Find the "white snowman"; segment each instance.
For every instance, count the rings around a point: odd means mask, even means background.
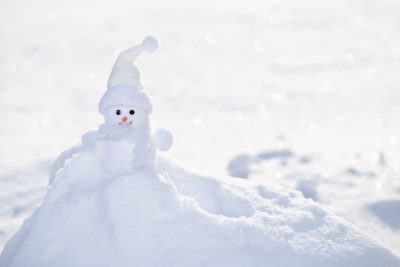
[[[91,131],[83,135],[81,144],[70,149],[62,153],[54,162],[51,169],[50,174],[49,185],[53,182],[59,169],[65,165],[65,162],[75,154],[83,151],[91,153],[96,157],[102,169],[109,175],[116,175],[133,171],[139,169],[152,168],[156,157],[156,148],[163,151],[168,150],[172,144],[172,135],[166,129],[159,129],[153,134],[151,134],[150,120],[149,116],[152,112],[152,106],[150,96],[144,91],[140,81],[140,75],[138,70],[134,63],[137,57],[144,51],[153,52],[158,48],[158,43],[154,37],[148,35],[141,44],[133,47],[121,53],[117,59],[114,65],[109,78],[107,90],[99,102],[99,111],[105,117],[105,122],[99,127],[97,131]]]

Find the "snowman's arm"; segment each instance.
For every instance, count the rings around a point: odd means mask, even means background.
[[[97,139],[97,132],[95,131],[89,131],[82,136],[81,140],[81,144],[79,144],[61,153],[52,164],[50,169],[49,182],[48,184],[51,185],[53,182],[56,176],[58,171],[64,167],[66,161],[72,158],[73,155],[78,153],[82,151],[90,151],[94,149]]]
[[[68,159],[72,158],[73,155],[81,151],[82,147],[82,145],[77,145],[65,151],[60,154],[52,164],[50,170],[49,180],[48,185],[51,185],[56,177],[58,171],[64,167],[65,163]]]
[[[82,149],[88,151],[92,151],[96,146],[97,141],[98,139],[98,135],[97,131],[93,131],[95,130],[91,131],[90,131],[84,134],[81,138]]]
[[[171,147],[173,143],[173,136],[170,131],[166,130],[168,129],[159,128],[152,134],[152,138],[156,148],[162,151],[168,151]]]

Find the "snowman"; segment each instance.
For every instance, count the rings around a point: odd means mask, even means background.
[[[90,131],[83,135],[80,144],[62,153],[53,163],[50,172],[49,185],[53,182],[58,172],[74,154],[84,152],[93,155],[103,171],[108,175],[113,176],[138,170],[153,168],[156,156],[156,149],[167,151],[172,146],[172,136],[170,132],[164,129],[159,129],[151,134],[150,120],[149,116],[152,112],[152,106],[150,96],[144,91],[140,81],[140,74],[134,63],[137,57],[144,51],[153,52],[159,47],[155,37],[147,36],[142,43],[123,52],[119,55],[112,69],[108,82],[107,90],[99,102],[99,111],[104,117],[104,123],[95,131]]]

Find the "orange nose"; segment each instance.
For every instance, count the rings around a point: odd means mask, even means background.
[[[122,122],[126,123],[124,122],[126,122],[128,118],[125,116],[122,118]]]

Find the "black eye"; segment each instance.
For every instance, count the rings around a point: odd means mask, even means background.
[[[121,110],[117,109],[119,110],[116,110],[116,115],[120,115],[121,114]]]
[[[135,111],[134,110],[130,110],[129,113],[130,115],[134,115]]]

